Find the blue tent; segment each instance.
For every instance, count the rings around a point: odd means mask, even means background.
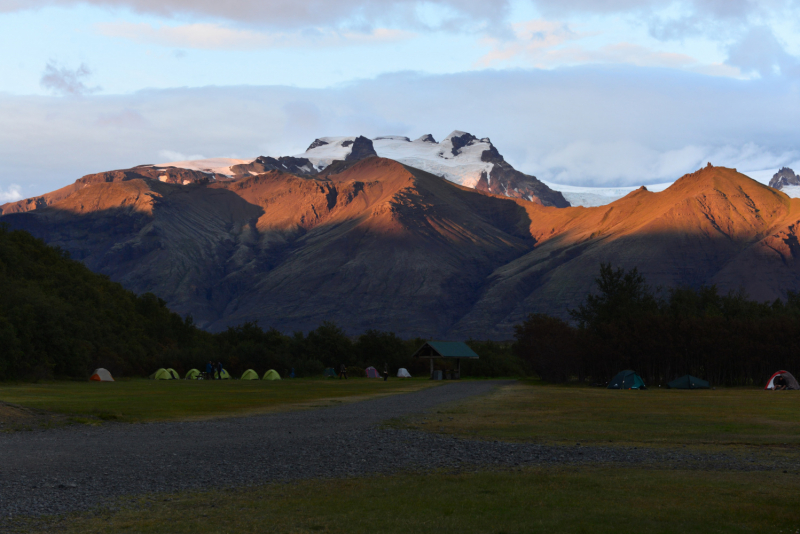
[[[626,370],[619,373],[609,382],[608,389],[647,389],[645,384],[642,378],[632,370]]]

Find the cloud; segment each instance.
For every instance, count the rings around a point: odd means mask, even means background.
[[[763,78],[774,77],[781,75],[795,75],[800,74],[800,61],[786,52],[783,44],[779,42],[769,27],[759,26],[750,29],[741,39],[730,46],[727,63],[739,68],[745,72],[755,72]]]
[[[216,0],[82,0],[0,0],[0,12],[39,8],[49,6],[71,6],[86,4],[107,8],[128,9],[141,13],[165,17],[225,20],[238,22],[246,25],[290,29],[319,26],[328,27],[339,27],[343,24],[360,24],[362,28],[369,28],[382,22],[387,22],[418,27],[436,27],[442,29],[457,29],[467,23],[489,26],[500,24],[509,11],[510,0],[495,0],[488,2],[481,0],[227,0],[223,2]],[[436,17],[425,15],[433,9],[436,13]]]
[[[11,184],[4,191],[0,186],[0,203],[13,202],[20,200],[23,198],[20,186],[15,184]]]
[[[535,63],[550,50],[566,42],[582,39],[586,35],[575,32],[566,24],[561,22],[541,20],[532,20],[512,25],[513,39],[504,39],[492,37],[487,37],[482,41],[493,49],[483,56],[477,63],[483,66],[491,66],[522,57]]]
[[[798,6],[797,0],[673,0],[665,2],[661,0],[531,0],[541,11],[550,15],[560,15],[576,13],[612,14],[627,13],[643,13],[668,10],[666,8],[679,8],[681,11],[695,13],[716,19],[742,19],[754,13],[758,13],[770,10],[778,10],[794,8]]]
[[[124,109],[117,112],[101,112],[95,122],[97,126],[105,127],[128,128],[140,128],[146,126],[147,122],[141,114],[135,110],[129,109]]]
[[[618,186],[664,183],[709,162],[749,170],[776,168],[800,159],[800,106],[794,84],[771,79],[738,79],[714,77],[673,69],[636,67],[614,64],[538,70],[484,71],[446,75],[398,73],[326,89],[308,89],[280,86],[215,87],[142,91],[126,95],[89,95],[77,100],[0,94],[0,115],[5,121],[0,133],[0,168],[29,194],[43,193],[61,187],[85,174],[149,163],[215,156],[241,157],[294,155],[303,152],[315,137],[342,135],[405,135],[413,138],[430,132],[440,139],[456,128],[491,138],[501,153],[518,169],[557,183]],[[134,110],[144,120],[135,128],[99,125],[90,118],[123,116],[124,110]],[[0,179],[0,188],[10,184]]]
[[[513,25],[514,40],[507,40],[492,38],[484,38],[483,43],[493,48],[478,61],[478,65],[486,67],[513,64],[519,60],[538,68],[552,68],[565,65],[602,64],[606,63],[677,68],[705,69],[707,73],[718,75],[740,75],[739,70],[735,68],[723,69],[700,65],[696,59],[685,54],[655,50],[633,43],[622,42],[594,48],[579,45],[582,39],[595,36],[593,34],[573,31],[566,23],[541,20],[534,20]]]
[[[178,152],[170,150],[158,150],[158,156],[165,162],[175,162],[197,160],[206,159],[204,155],[198,154],[185,154]]]
[[[98,91],[99,87],[90,88],[85,85],[83,80],[91,75],[91,71],[85,63],[81,63],[77,69],[72,70],[59,65],[51,60],[47,64],[40,80],[40,85],[44,88],[61,95],[84,95],[93,92]]]
[[[175,26],[140,23],[117,22],[96,24],[96,28],[102,35],[126,39],[141,43],[193,49],[228,50],[249,50],[269,48],[335,46],[389,43],[411,38],[414,34],[403,30],[380,28],[371,29],[367,32],[359,32],[322,29],[289,32],[267,33],[246,29],[232,28],[212,23],[199,23]]]

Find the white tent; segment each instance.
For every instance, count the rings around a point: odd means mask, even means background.
[[[112,376],[109,371],[103,368],[100,368],[95,370],[93,374],[90,378],[90,380],[95,381],[106,381],[113,382],[114,380]]]
[[[402,368],[398,369],[397,377],[406,378],[411,378],[411,376],[409,372],[405,368]]]

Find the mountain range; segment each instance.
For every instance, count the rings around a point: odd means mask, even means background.
[[[199,326],[215,331],[251,320],[287,331],[311,329],[330,319],[354,334],[373,328],[410,336],[509,339],[515,325],[533,311],[562,316],[582,301],[593,286],[601,262],[640,270],[654,286],[715,284],[723,291],[744,289],[753,299],[773,300],[800,288],[800,202],[731,169],[710,166],[683,177],[658,194],[643,187],[608,205],[592,208],[547,206],[543,201],[474,187],[478,182],[452,180],[380,155],[381,140],[326,138],[316,140],[302,158],[266,158],[236,162],[217,170],[151,166],[91,175],[49,195],[0,206],[0,221],[29,231],[137,293],[152,291],[179,313],[192,315]],[[384,145],[433,143],[391,138]]]

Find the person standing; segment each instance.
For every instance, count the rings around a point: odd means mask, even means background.
[[[388,367],[388,363],[384,363],[384,368],[383,373],[384,381],[388,381],[389,371]]]
[[[214,366],[210,360],[206,365],[205,376],[206,380],[211,380],[214,378],[214,374],[213,370]]]
[[[223,366],[220,360],[217,365],[218,377],[220,380],[223,378]]]
[[[347,370],[345,364],[342,363],[340,366],[339,375],[339,379],[343,378],[347,380]]]

